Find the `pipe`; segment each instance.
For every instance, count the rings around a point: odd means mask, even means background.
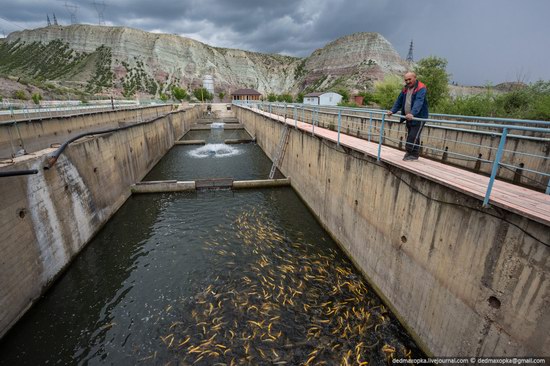
[[[93,135],[97,135],[109,133],[123,130],[137,126],[146,124],[151,123],[165,116],[161,116],[148,121],[140,122],[121,127],[113,128],[105,130],[86,132],[73,137],[65,142],[53,153],[48,155],[46,164],[44,167],[45,170],[49,170],[56,162],[59,157],[63,152],[68,145],[73,142],[83,137]],[[167,114],[173,113],[172,111]]]
[[[0,172],[0,177],[8,177],[15,176],[26,175],[37,174],[39,170],[35,169],[31,169],[33,170],[18,170],[12,171]]]

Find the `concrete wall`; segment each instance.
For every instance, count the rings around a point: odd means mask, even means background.
[[[453,129],[449,124],[448,128],[441,126],[426,126],[423,130],[421,137],[421,144],[429,148],[421,148],[422,156],[489,175],[493,165],[480,160],[494,160],[500,140],[500,129],[477,131],[475,127],[457,126]],[[543,192],[546,188],[550,178],[526,171],[528,169],[540,172],[550,172],[550,136],[535,132],[510,131],[508,135],[502,162],[512,166],[519,166],[523,164],[525,170],[519,171],[501,168],[498,173],[499,178],[521,184]],[[373,115],[372,121],[366,111],[345,110],[341,117],[341,132],[351,135],[367,139],[371,133],[372,140],[378,142],[378,135],[381,126],[380,115]],[[393,117],[385,122],[383,144],[404,150],[406,139],[406,126]],[[338,116],[334,109],[330,110],[321,107],[315,116],[315,123],[323,127],[337,130],[338,122]],[[296,109],[298,119],[311,123],[312,116],[310,110],[303,111]],[[281,107],[272,106],[272,112],[283,115],[286,111]],[[288,108],[286,112],[289,118],[294,118],[294,108]],[[531,139],[520,138],[519,136],[531,137]],[[443,154],[446,149],[448,154]]]
[[[70,145],[51,169],[43,170],[46,154],[54,150],[49,149],[15,159],[14,164],[1,170],[39,169],[39,173],[35,175],[0,178],[0,234],[0,338],[14,324],[64,269],[94,235],[129,197],[131,185],[141,180],[146,174],[198,118],[200,112],[198,106],[189,109],[175,112],[146,123],[125,130],[81,140]]]
[[[441,356],[505,356],[550,355],[550,248],[550,232],[549,227],[500,209],[482,209],[480,201],[425,179],[382,163],[361,153],[341,149],[331,142],[291,129],[285,156],[280,169],[291,181],[292,185],[312,211],[391,307],[424,350],[431,354]],[[238,117],[269,157],[273,156],[282,132],[282,124],[235,106]]]
[[[174,108],[170,105],[162,105],[111,111],[93,111],[60,117],[56,117],[32,118],[24,121],[20,121],[16,124],[8,122],[0,123],[0,158],[10,157],[15,152],[23,148],[29,153],[47,148],[56,143],[62,143],[72,137],[85,132],[106,129],[147,120],[158,117],[170,112]]]

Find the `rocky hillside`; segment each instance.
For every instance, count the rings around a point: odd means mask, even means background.
[[[310,56],[304,59],[273,54],[265,54],[234,49],[216,48],[194,40],[174,35],[151,33],[129,28],[86,25],[54,26],[11,33],[4,42],[0,42],[0,75],[72,86],[93,94],[121,94],[127,96],[138,94],[155,95],[170,90],[172,86],[179,86],[191,90],[202,85],[203,75],[213,75],[216,93],[223,92],[227,94],[238,88],[253,88],[263,93],[292,93],[327,90],[342,87],[352,91],[363,90],[366,83],[383,78],[386,73],[402,73],[407,66],[387,40],[377,33],[359,33],[341,38],[316,51]]]

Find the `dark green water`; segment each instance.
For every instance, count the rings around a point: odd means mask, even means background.
[[[72,364],[105,365],[169,364],[174,365],[248,365],[353,364],[369,361],[369,365],[385,364],[388,356],[419,356],[419,351],[341,251],[317,222],[291,188],[245,191],[209,191],[181,194],[141,195],[131,197],[78,257],[63,276],[8,334],[0,343],[0,365],[59,365]]]

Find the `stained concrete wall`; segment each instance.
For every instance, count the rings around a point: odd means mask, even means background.
[[[173,109],[173,105],[162,105],[158,106],[140,107],[122,110],[92,111],[67,115],[63,117],[51,117],[45,116],[41,119],[37,116],[16,123],[10,122],[0,122],[0,158],[10,157],[14,153],[23,148],[30,153],[50,147],[52,144],[61,143],[84,132],[107,129],[141,121],[145,121],[168,113]]]
[[[125,201],[130,195],[130,186],[143,178],[146,174],[198,118],[201,110],[197,107],[175,112],[143,124],[120,131],[81,140],[71,144],[51,169],[43,171],[46,157],[53,149],[44,150],[15,159],[14,163],[4,170],[38,169],[39,173],[34,175],[0,178],[0,234],[0,338],[18,320]]]
[[[482,209],[480,201],[428,180],[348,149],[344,150],[332,143],[291,128],[287,149],[280,170],[291,179],[292,185],[319,220],[386,301],[426,352],[439,356],[507,356],[550,355],[550,248],[550,232],[549,227],[500,209]],[[238,117],[269,157],[273,156],[282,132],[282,124],[236,106]]]
[[[426,147],[421,149],[422,156],[489,175],[492,169],[492,163],[486,163],[481,160],[494,160],[499,145],[501,129],[482,129],[471,126],[428,126],[423,129],[421,137],[421,144]],[[540,172],[550,172],[550,137],[540,132],[513,130],[508,135],[503,156],[501,161],[506,164],[517,167],[523,165],[524,170],[500,168],[498,172],[498,178],[517,183],[542,191],[548,186],[550,178],[525,170],[528,169]],[[378,142],[381,125],[380,115],[373,114],[371,119],[369,113],[365,111],[343,110],[341,117],[341,132],[346,134],[368,139],[370,134],[373,141]],[[296,115],[298,120],[304,120],[310,124],[313,118],[319,126],[336,130],[338,125],[338,115],[334,109],[330,110],[322,107],[313,115],[310,110],[304,110],[272,106],[272,112],[292,118]],[[406,128],[404,123],[399,123],[399,119],[391,118],[385,121],[383,144],[405,150]]]

